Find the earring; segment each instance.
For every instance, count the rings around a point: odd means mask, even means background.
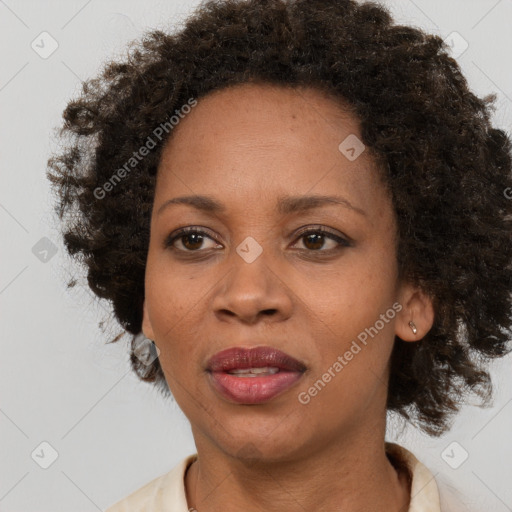
[[[410,320],[409,325],[414,335],[415,334],[417,333],[417,328],[414,322]]]
[[[154,341],[147,338],[142,332],[132,338],[132,352],[135,357],[143,364],[147,366],[151,364],[158,357],[160,352]]]

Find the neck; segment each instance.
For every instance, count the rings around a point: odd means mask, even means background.
[[[276,511],[281,510],[303,512],[308,509],[323,512],[341,511],[346,512],[361,512],[369,510],[378,510],[382,512],[405,512],[409,509],[410,493],[407,475],[396,470],[386,456],[383,431],[381,437],[377,437],[373,429],[373,436],[357,434],[356,438],[346,439],[337,443],[325,443],[323,449],[317,447],[308,454],[271,462],[260,459],[242,459],[229,456],[212,446],[205,438],[195,435],[198,458],[186,473],[185,483],[188,506],[200,512]]]

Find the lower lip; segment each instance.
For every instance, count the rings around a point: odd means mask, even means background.
[[[249,377],[239,377],[235,375],[224,372],[209,372],[210,379],[216,391],[229,400],[237,403],[250,404],[256,404],[265,402],[280,394],[289,388],[302,377],[302,373],[291,371],[280,371],[277,373],[263,376]]]

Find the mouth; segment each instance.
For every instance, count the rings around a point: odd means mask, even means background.
[[[248,348],[234,347],[215,354],[208,362],[207,371],[210,377],[210,382],[216,392],[229,401],[241,404],[256,404],[266,402],[279,395],[296,383],[300,379],[307,368],[304,364],[286,353],[270,347],[260,347]]]
[[[255,367],[243,369],[238,368],[225,372],[232,375],[236,375],[240,377],[256,377],[260,376],[271,375],[279,372],[281,370],[277,367],[261,367],[263,368]]]

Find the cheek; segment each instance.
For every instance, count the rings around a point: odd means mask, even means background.
[[[318,401],[327,404],[329,400],[337,398],[352,402],[364,398],[365,388],[370,394],[384,382],[395,334],[394,325],[398,306],[392,307],[396,302],[397,269],[392,244],[383,244],[359,251],[354,251],[344,259],[334,272],[328,272],[324,275],[316,275],[316,280],[305,276],[300,282],[301,293],[309,310],[313,313],[308,323],[317,327],[312,333],[315,342],[314,371],[309,380],[310,385],[318,380],[329,381],[327,392],[322,391],[323,398]],[[337,360],[340,355],[343,361]]]
[[[382,403],[387,392],[387,379],[388,365],[394,341],[394,325],[396,314],[392,295],[373,287],[348,290],[332,296],[317,323],[322,334],[316,336],[316,345],[313,369],[306,381],[299,391],[306,393],[305,399],[310,398],[309,410],[329,423],[352,421],[356,424],[369,409],[377,403]]]
[[[158,266],[148,261],[148,265],[145,286],[145,299],[147,304],[148,314],[154,334],[156,343],[160,351],[160,359],[165,369],[175,368],[178,370],[195,356],[194,349],[205,342],[199,338],[205,334],[201,329],[202,306],[206,288],[200,284],[200,279],[186,276],[170,269],[168,264]]]
[[[353,336],[376,321],[395,301],[397,277],[397,271],[394,253],[383,247],[374,247],[347,252],[346,257],[342,258],[336,268],[305,272],[298,275],[294,286],[297,293],[315,315],[331,330],[333,335],[346,334]]]
[[[200,268],[193,265],[177,265],[166,250],[160,251],[156,248],[150,248],[147,263],[145,285],[145,297],[149,307],[151,320],[156,331],[168,330],[173,326],[177,327],[186,320],[190,313],[199,306],[207,288],[203,280],[200,276]]]

